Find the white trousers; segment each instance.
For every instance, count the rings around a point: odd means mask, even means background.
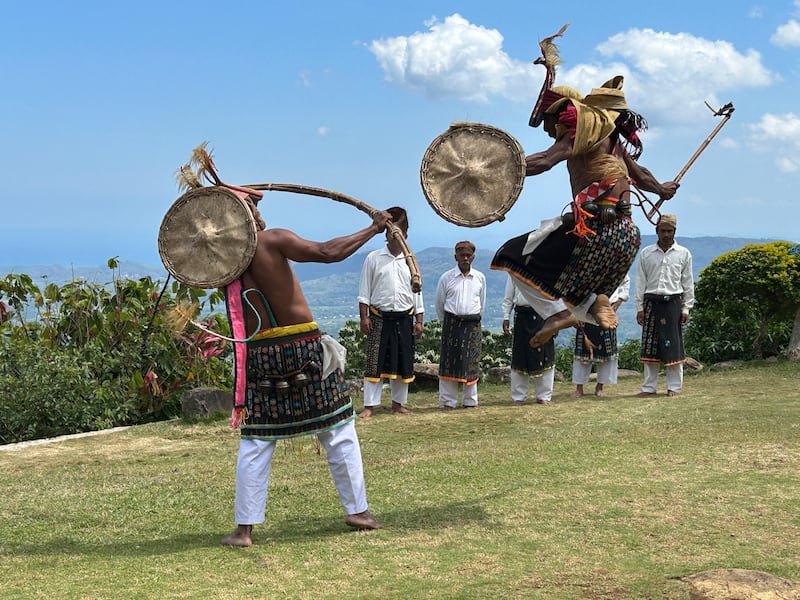
[[[379,406],[381,403],[381,397],[383,385],[383,380],[376,382],[364,380],[363,392],[364,400],[364,407],[370,407]],[[395,402],[401,405],[407,404],[409,384],[399,379],[390,378],[389,381],[392,402]]]
[[[618,370],[618,359],[606,361],[596,363],[597,383],[604,384],[617,384]],[[574,359],[572,370],[572,383],[577,384],[588,384],[593,362],[583,362],[578,359]]]
[[[273,454],[277,442],[271,440],[241,439],[238,453],[235,494],[234,514],[237,525],[253,525],[263,523],[265,519],[267,492]],[[331,474],[342,505],[347,515],[356,514],[367,510],[367,505],[361,451],[353,420],[330,431],[318,433],[317,437],[325,450]]]
[[[536,400],[551,400],[552,398],[555,374],[555,367],[544,371],[541,376],[535,376],[532,378],[534,383],[534,394]],[[510,374],[511,396],[512,401],[517,402],[524,402],[527,398],[531,376],[522,372],[511,370]]]
[[[667,390],[679,393],[682,389],[683,377],[683,363],[665,367],[666,375],[666,382]],[[641,388],[641,392],[654,393],[657,391],[657,381],[660,368],[660,364],[644,363],[644,382]]]
[[[439,403],[440,407],[447,407],[456,408],[458,401],[458,397],[459,385],[463,385],[462,400],[462,405],[466,407],[470,406],[473,407],[478,405],[478,397],[477,382],[468,385],[455,381],[439,378]]]
[[[554,300],[546,297],[537,289],[527,285],[517,279],[512,277],[512,281],[515,287],[530,305],[542,319],[546,319],[564,310],[568,310],[580,321],[592,324],[597,324],[594,318],[588,311],[597,298],[597,294],[592,293],[582,304],[569,308],[561,298]]]

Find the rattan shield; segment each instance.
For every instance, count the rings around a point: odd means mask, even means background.
[[[167,271],[179,281],[191,287],[210,289],[227,285],[240,276],[250,264],[256,249],[257,229],[252,213],[246,202],[229,190],[216,186],[191,190],[176,200],[167,212],[160,227],[158,238],[158,248],[161,259]]]
[[[492,126],[478,123],[454,122],[449,129],[434,140],[425,152],[420,169],[420,176],[423,193],[434,211],[446,220],[457,225],[469,227],[479,227],[503,219],[521,193],[525,176],[525,155],[522,147],[517,140],[507,133]]]

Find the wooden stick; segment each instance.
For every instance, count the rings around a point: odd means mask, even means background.
[[[673,181],[678,183],[695,161],[730,118],[735,110],[732,103],[728,103],[718,110],[714,111],[714,116],[723,116],[723,119],[707,137],[680,171]],[[653,206],[653,207],[647,214],[648,220],[651,220],[665,200],[661,197]],[[706,103],[707,106],[711,107]]]
[[[289,183],[265,183],[263,184],[249,184],[241,187],[257,190],[270,191],[278,191],[318,196],[327,198],[353,206],[372,217],[377,210],[366,203],[341,193],[321,188]],[[422,289],[422,279],[417,260],[410,248],[405,237],[399,227],[391,222],[387,222],[387,228],[390,234],[400,245],[403,250],[406,262],[411,273],[411,283],[412,291],[418,294]]]

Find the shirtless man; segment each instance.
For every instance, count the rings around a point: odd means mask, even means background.
[[[233,190],[246,200],[261,226],[253,259],[242,277],[225,288],[233,335],[248,342],[235,344],[236,362],[235,405],[231,425],[242,428],[237,464],[235,507],[236,529],[222,540],[222,545],[251,546],[253,525],[264,522],[271,461],[277,440],[315,434],[325,450],[333,479],[346,515],[345,524],[356,529],[376,529],[382,527],[368,511],[360,447],[354,424],[355,413],[349,396],[343,389],[343,364],[331,350],[338,343],[319,332],[290,261],[330,263],[345,259],[386,228],[391,216],[385,211],[376,211],[372,217],[372,224],[354,233],[322,242],[308,241],[285,229],[265,229],[253,200],[257,197]]]
[[[568,170],[573,200],[570,214],[543,222],[540,229],[509,240],[496,252],[491,268],[507,271],[526,299],[545,320],[543,327],[529,342],[534,348],[547,342],[562,329],[573,326],[580,320],[608,329],[616,326],[618,321],[609,299],[632,265],[640,244],[640,233],[630,216],[631,180],[642,190],[653,192],[666,199],[673,196],[679,184],[673,182],[659,183],[650,172],[635,161],[642,148],[631,122],[641,124],[645,121],[627,108],[621,90],[622,77],[618,77],[594,90],[585,99],[573,88],[561,86],[546,90],[544,109],[540,120],[549,136],[555,140],[548,149],[526,156],[526,176],[538,175],[565,161]],[[638,144],[635,157],[627,151],[623,142]]]

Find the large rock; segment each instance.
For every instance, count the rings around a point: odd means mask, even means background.
[[[800,586],[793,581],[762,572],[739,569],[718,569],[699,573],[681,578],[690,585],[689,600],[800,600]]]
[[[184,395],[181,402],[182,414],[184,418],[208,418],[220,413],[230,416],[233,406],[233,394],[216,388],[199,387],[188,390]]]
[[[438,371],[439,367],[438,363],[414,363],[414,374],[415,378],[410,387],[410,391],[414,392],[424,390],[438,389]]]

